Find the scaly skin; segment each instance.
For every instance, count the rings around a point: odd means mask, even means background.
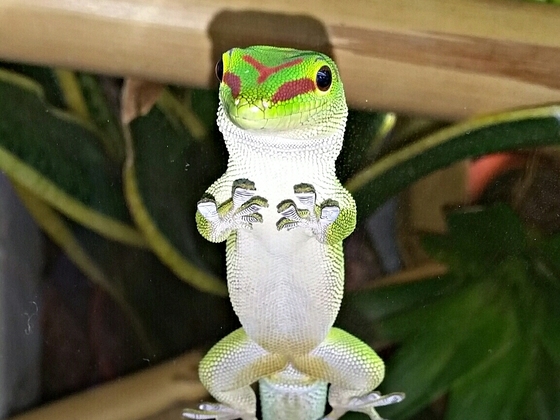
[[[383,396],[373,391],[384,378],[384,363],[373,350],[355,337],[333,326],[343,295],[344,267],[342,242],[355,228],[356,210],[354,201],[335,176],[335,160],[341,150],[347,114],[347,105],[336,65],[329,57],[314,52],[258,46],[225,52],[216,71],[221,81],[218,121],[229,155],[228,169],[208,190],[199,203],[196,218],[200,233],[208,240],[218,242],[226,240],[227,277],[231,303],[243,326],[216,344],[202,360],[199,369],[200,379],[218,403],[200,405],[200,410],[186,409],[183,416],[194,419],[256,420],[256,397],[250,385],[259,380],[264,420],[297,420],[338,419],[347,411],[362,411],[374,420],[381,419],[373,407],[401,401],[404,395],[398,393]],[[331,384],[328,398],[333,411],[324,418],[327,384]]]

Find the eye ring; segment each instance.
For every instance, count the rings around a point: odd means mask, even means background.
[[[332,82],[332,73],[330,67],[324,64],[317,72],[315,82],[316,85],[319,90],[324,92],[328,91],[331,86]]]
[[[215,74],[217,78],[220,82],[222,82],[223,76],[223,60],[221,59],[216,63],[215,70]]]

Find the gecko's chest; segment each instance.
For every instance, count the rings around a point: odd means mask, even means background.
[[[316,192],[318,203],[327,197],[330,187],[335,182],[334,171],[327,170],[328,166],[323,166],[313,161],[297,159],[275,159],[271,157],[260,156],[249,161],[237,163],[228,169],[230,181],[243,178],[253,182],[256,190],[255,194],[264,198],[268,201],[269,209],[276,211],[276,207],[281,201],[289,199],[297,200],[294,190],[295,186],[303,183],[312,185]]]
[[[328,195],[323,186],[324,182],[319,181],[318,177],[303,173],[292,173],[274,177],[263,176],[256,174],[250,179],[255,185],[255,195],[263,197],[267,200],[267,207],[260,209],[259,213],[262,217],[262,222],[253,224],[253,228],[246,237],[247,242],[255,242],[257,246],[261,246],[263,252],[269,251],[274,256],[293,253],[296,246],[300,246],[310,238],[310,234],[303,229],[288,229],[278,230],[277,224],[283,217],[279,210],[280,204],[285,206],[287,201],[291,201],[297,210],[304,217],[306,210],[300,200],[302,196],[296,191],[296,187],[305,184],[311,185],[315,190],[315,201],[318,206]],[[240,237],[241,242],[245,241]],[[243,247],[243,243],[238,244]]]
[[[251,179],[255,184],[255,194],[266,199],[268,203],[267,207],[259,209],[258,213],[262,216],[262,221],[253,223],[251,229],[237,230],[235,252],[236,265],[243,265],[247,275],[256,281],[261,282],[265,279],[269,279],[280,289],[285,285],[289,291],[296,284],[301,283],[301,271],[309,274],[311,280],[311,272],[323,276],[328,264],[325,245],[319,242],[312,230],[314,215],[309,215],[309,205],[301,201],[304,197],[294,190],[297,185],[306,184],[313,186],[315,190],[315,203],[317,207],[332,194],[323,177],[307,171],[286,173],[281,176],[270,177],[262,173],[254,173]],[[309,219],[310,223],[309,227],[279,228],[286,216],[295,221],[293,214],[284,216],[279,210],[279,205],[285,206],[286,201],[292,201],[293,211],[303,219]]]
[[[316,248],[317,242],[306,229],[278,230],[277,224],[283,216],[278,212],[278,206],[290,199],[298,210],[303,210],[304,206],[300,199],[296,186],[303,184],[311,186],[315,193],[315,204],[320,205],[326,198],[332,198],[337,182],[334,169],[334,162],[321,160],[321,156],[292,154],[288,159],[287,155],[259,154],[249,157],[245,156],[233,158],[227,172],[227,185],[238,179],[247,179],[254,183],[255,190],[254,194],[267,200],[268,206],[259,210],[263,222],[254,223],[251,231],[238,231],[236,253],[251,258],[258,258],[262,265],[264,260],[271,264],[281,261],[286,271],[286,261],[294,259],[301,252],[307,253],[308,247],[311,254],[317,252]]]

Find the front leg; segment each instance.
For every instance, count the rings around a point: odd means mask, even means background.
[[[341,240],[345,237],[353,230],[355,223],[355,207],[353,201],[350,197],[350,206],[342,209],[338,200],[330,199],[326,199],[318,206],[316,202],[316,191],[312,184],[302,183],[294,186],[294,193],[301,206],[299,208],[292,199],[285,200],[278,204],[277,208],[279,213],[283,216],[277,223],[277,230],[289,230],[297,228],[305,229],[310,235],[315,237],[320,243],[334,243]],[[344,189],[343,191],[349,198],[349,195]]]
[[[240,229],[251,229],[253,224],[262,222],[262,217],[259,211],[268,206],[267,200],[262,197],[256,195],[255,183],[247,179],[238,179],[233,182],[232,191],[232,197],[218,206],[214,197],[210,194],[205,194],[197,205],[196,221],[199,232],[208,240],[212,242],[223,242],[234,231]]]

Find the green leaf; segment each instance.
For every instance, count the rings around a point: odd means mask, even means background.
[[[546,307],[542,321],[540,338],[543,346],[552,360],[560,367],[560,329],[555,321],[560,319],[560,297],[558,293],[552,293],[543,295]]]
[[[192,140],[199,141],[203,141],[207,139],[208,135],[208,130],[192,107],[192,91],[183,92],[183,99],[181,100],[171,94],[170,90],[167,89],[163,91],[158,100],[158,108],[164,113],[168,120],[172,123],[182,124],[189,133]]]
[[[112,162],[121,167],[124,162],[125,155],[124,146],[124,139],[122,134],[120,120],[116,109],[112,108],[110,103],[97,78],[88,74],[80,73],[76,75],[87,106],[90,118],[103,134],[101,138],[101,144],[105,154]]]
[[[347,293],[345,297],[345,304],[358,310],[367,321],[373,322],[396,315],[400,313],[404,313],[415,308],[422,307],[438,299],[443,295],[451,293],[456,290],[457,282],[448,276],[443,276],[436,278],[432,278],[412,283],[403,284],[365,291]]]
[[[111,166],[98,146],[99,138],[94,128],[68,114],[45,103],[42,88],[31,80],[10,72],[0,70],[0,163],[0,167],[7,175],[38,196],[47,203],[79,223],[109,238],[135,245],[144,245],[143,239],[131,224],[122,193],[119,169]]]
[[[192,89],[190,92],[190,100],[192,108],[196,115],[201,121],[202,123],[208,130],[217,128],[216,117],[219,101],[218,90],[212,90]],[[223,141],[220,135],[220,142],[223,143]]]
[[[406,311],[400,312],[383,320],[380,328],[383,336],[393,340],[405,341],[410,340],[424,333],[431,335],[440,335],[445,336],[451,332],[457,332],[466,320],[465,315],[479,308],[483,305],[480,298],[482,285],[472,284],[461,287],[455,283],[454,293],[449,293],[439,297],[434,297],[429,303],[422,303]]]
[[[345,184],[353,194],[362,217],[372,212],[389,198],[404,188],[425,175],[463,159],[506,150],[560,144],[560,105],[548,106],[507,112],[462,122],[436,132],[383,158],[357,174]]]
[[[406,317],[402,316],[397,323],[391,320],[387,321],[386,329],[406,330],[408,336],[403,346],[387,365],[387,376],[382,387],[386,392],[403,391],[407,396],[403,402],[386,409],[389,417],[407,417],[420,410],[436,398],[443,395],[455,381],[474,369],[486,363],[509,346],[513,331],[513,324],[511,315],[492,291],[486,285],[468,286],[464,290],[429,306],[425,309],[420,309]],[[407,318],[410,325],[404,325]]]
[[[340,180],[343,182],[372,161],[381,148],[384,140],[394,127],[396,119],[396,115],[392,113],[374,113],[354,110],[350,110],[346,127],[345,139],[341,153],[337,161],[338,175]]]
[[[537,348],[533,350],[535,364],[533,368],[532,388],[530,390],[532,397],[527,403],[524,408],[525,418],[547,420],[555,420],[560,418],[560,398],[557,396],[560,395],[560,365],[554,361],[545,353]]]
[[[33,194],[18,184],[13,184],[20,198],[43,231],[63,250],[68,257],[92,283],[104,290],[121,308],[128,317],[131,326],[143,347],[144,353],[149,354],[153,349],[150,340],[135,309],[130,304],[120,288],[115,285],[82,246],[68,225],[62,217]]]
[[[451,261],[447,277],[454,286],[438,299],[420,298],[417,307],[391,314],[384,320],[378,321],[381,338],[400,341],[400,348],[387,365],[387,377],[382,386],[387,391],[404,391],[408,396],[403,402],[384,411],[391,416],[407,418],[420,410],[436,398],[449,394],[450,400],[446,418],[507,419],[546,418],[559,410],[552,393],[542,384],[547,380],[552,391],[558,389],[560,374],[542,374],[545,370],[560,371],[560,333],[554,320],[560,318],[559,278],[552,267],[557,264],[559,241],[556,237],[541,238],[533,233],[530,240],[513,212],[501,204],[490,208],[456,212],[448,216],[449,234],[432,237],[432,251]]]
[[[69,70],[61,69],[55,69],[54,72],[57,78],[59,86],[63,93],[66,105],[66,111],[70,113],[74,116],[84,121],[90,121],[90,117],[88,108],[79,84],[78,79],[75,73]]]
[[[525,395],[530,387],[532,361],[530,344],[518,339],[510,342],[503,348],[499,357],[490,358],[489,363],[483,364],[469,374],[464,376],[452,387],[445,419],[450,420],[462,420],[466,418],[471,418],[479,420],[492,420],[501,419],[513,420],[525,418],[523,408],[526,403]]]
[[[519,255],[526,250],[526,235],[520,220],[510,207],[504,204],[499,203],[489,207],[470,208],[465,211],[455,211],[448,214],[447,223],[449,233],[454,239],[454,245],[459,252],[463,252],[471,256],[475,256],[483,260],[491,255],[494,260],[509,256]]]
[[[113,287],[125,296],[128,303],[141,318],[143,326],[151,343],[155,353],[145,354],[141,357],[149,358],[148,365],[166,358],[173,357],[190,349],[215,342],[238,326],[230,304],[227,300],[212,294],[202,292],[191,287],[187,283],[179,281],[177,277],[151,250],[128,246],[102,238],[91,231],[74,226],[75,235],[83,247],[97,264],[106,274]]]
[[[557,234],[546,238],[538,243],[540,254],[546,267],[542,268],[547,270],[544,274],[549,276],[556,280],[560,278],[560,260],[558,257],[560,254],[560,234]],[[556,288],[558,288],[559,284],[555,284]]]
[[[421,239],[424,249],[433,257],[452,266],[464,269],[468,266],[475,267],[471,269],[480,272],[493,266],[507,256],[520,256],[527,250],[527,238],[520,221],[511,208],[504,204],[497,204],[490,207],[470,207],[466,209],[450,212],[447,216],[448,233],[444,235],[428,234]]]
[[[24,65],[16,63],[2,63],[2,69],[18,74],[28,79],[32,79],[35,83],[36,86],[40,86],[45,98],[45,101],[55,107],[61,109],[67,109],[66,99],[61,88],[58,78],[54,69],[41,66],[27,65],[29,64]]]
[[[125,173],[125,191],[131,211],[137,223],[156,254],[166,264],[181,278],[198,289],[226,296],[225,283],[210,273],[213,269],[208,263],[213,261],[208,257],[215,255],[215,266],[222,265],[221,250],[203,239],[196,229],[195,216],[196,204],[207,187],[220,175],[216,173],[216,167],[208,164],[219,159],[214,150],[207,145],[194,140],[184,125],[172,123],[156,105],[148,115],[135,119],[130,125],[132,137],[127,153],[128,157]]]

